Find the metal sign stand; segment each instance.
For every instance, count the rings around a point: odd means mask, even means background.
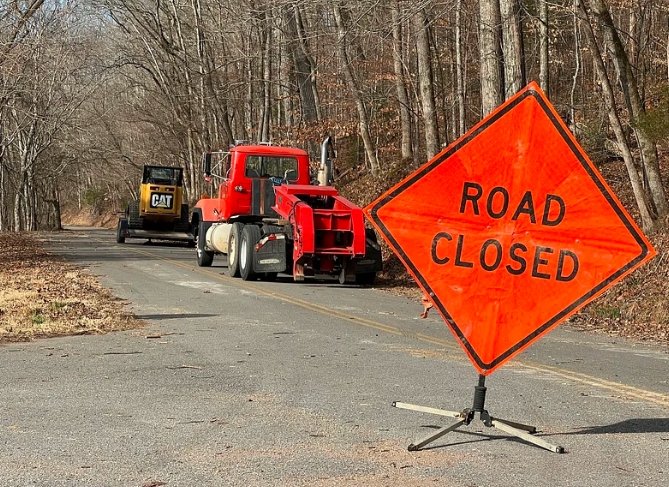
[[[434,433],[408,446],[408,451],[417,451],[432,442],[463,425],[469,425],[474,418],[476,413],[479,413],[479,418],[486,427],[493,427],[540,447],[556,453],[565,453],[564,447],[551,444],[531,434],[536,433],[536,427],[492,417],[485,408],[485,401],[486,391],[484,375],[479,375],[478,384],[475,388],[473,407],[457,412],[399,402],[393,402],[394,407],[427,413],[459,419],[455,424],[441,428]]]

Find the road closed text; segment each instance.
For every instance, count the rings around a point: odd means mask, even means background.
[[[501,241],[494,238],[487,239],[477,248],[471,249],[473,238],[468,239],[466,234],[454,234],[447,232],[439,232],[434,236],[431,246],[431,258],[436,264],[467,268],[479,267],[487,272],[503,271],[516,276],[528,273],[534,278],[569,282],[577,276],[579,269],[579,260],[577,254],[569,249],[516,242],[505,248]],[[539,215],[535,210],[535,198],[531,191],[527,191],[515,202],[507,189],[498,186],[486,191],[480,184],[472,182],[464,182],[460,201],[459,212],[470,219],[484,214],[493,219],[507,218],[514,222],[524,218],[533,224],[549,227],[558,227],[563,220],[566,212],[566,206],[562,197],[554,194],[543,195],[544,209]]]

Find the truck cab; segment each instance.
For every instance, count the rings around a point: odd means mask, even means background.
[[[201,199],[195,207],[201,210],[202,218],[207,221],[227,222],[233,220],[244,221],[271,213],[269,209],[273,203],[273,186],[284,184],[310,184],[309,155],[303,150],[295,148],[259,145],[240,145],[232,148],[229,152],[216,154],[223,159],[218,161],[218,175],[213,175],[219,181],[217,198]],[[211,176],[212,153],[205,154],[204,167],[205,175]]]

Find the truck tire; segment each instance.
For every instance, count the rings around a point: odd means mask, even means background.
[[[116,242],[120,244],[125,243],[125,230],[127,230],[128,226],[127,220],[120,217],[117,226],[116,238]]]
[[[256,277],[253,267],[256,243],[260,240],[261,235],[260,228],[252,224],[243,226],[239,252],[239,260],[240,272],[242,279],[246,281],[255,279]]]
[[[231,277],[240,277],[240,270],[239,261],[241,237],[244,226],[242,223],[236,222],[232,224],[228,240],[228,252],[227,256],[228,262],[228,275]]]
[[[214,256],[214,252],[208,251],[206,249],[206,234],[208,229],[212,224],[209,222],[199,222],[196,242],[197,262],[198,266],[203,267],[208,267],[212,265],[213,260]]]
[[[141,229],[143,225],[142,224],[142,219],[139,213],[139,201],[131,201],[128,205],[127,212],[127,216],[128,228],[133,229]]]

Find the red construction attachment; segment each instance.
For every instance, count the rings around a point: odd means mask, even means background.
[[[294,275],[298,276],[303,274],[303,267],[306,256],[318,256],[320,260],[320,269],[326,271],[333,263],[333,256],[361,257],[365,255],[365,238],[364,217],[361,209],[338,194],[335,188],[327,186],[297,185],[283,185],[275,187],[276,197],[275,211],[283,218],[289,221],[293,227],[293,267]]]

